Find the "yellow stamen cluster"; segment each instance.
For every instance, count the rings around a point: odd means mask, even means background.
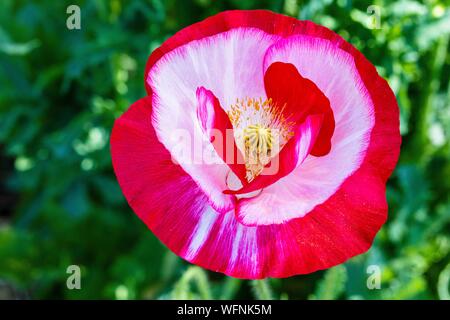
[[[248,183],[261,173],[265,165],[269,163],[271,158],[277,154],[285,144],[293,135],[292,131],[293,123],[287,120],[283,114],[283,108],[277,110],[271,99],[264,100],[261,98],[247,98],[243,99],[237,99],[235,104],[231,106],[228,115],[235,130],[235,137],[238,147],[244,155],[246,170],[246,178]]]
[[[256,176],[260,174],[262,170],[264,165],[270,161],[273,144],[273,137],[270,128],[266,128],[259,125],[251,125],[244,129],[244,144],[245,148],[246,170],[247,168],[246,177],[249,182]]]

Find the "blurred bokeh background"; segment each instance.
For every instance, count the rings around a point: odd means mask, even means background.
[[[450,80],[450,13],[448,0],[363,1],[359,0],[238,0],[56,1],[1,0],[0,5],[0,298],[115,299],[223,298],[322,299],[449,299],[450,261]],[[114,120],[133,102],[144,95],[143,71],[146,60],[151,51],[181,28],[226,9],[252,9],[263,8],[322,24],[337,32],[366,55],[389,82],[397,97],[401,113],[402,152],[399,163],[388,184],[389,218],[369,252],[329,270],[282,280],[248,281],[237,280],[192,266],[169,252],[134,214],[126,203],[112,171],[109,149],[109,136]],[[75,3],[81,8],[81,30],[67,30],[66,7]],[[81,269],[81,290],[68,290],[66,285],[68,265],[79,265]],[[369,290],[366,284],[370,264],[381,267],[381,290]]]

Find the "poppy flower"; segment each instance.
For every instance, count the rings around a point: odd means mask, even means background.
[[[115,123],[111,137],[111,151],[114,170],[128,203],[139,217],[168,248],[188,261],[208,269],[239,278],[256,279],[268,277],[283,277],[309,273],[334,266],[368,250],[376,234],[387,218],[385,184],[397,161],[401,144],[398,108],[394,94],[372,65],[360,52],[338,35],[325,27],[267,11],[227,11],[185,28],[166,41],[149,56],[145,72],[145,85],[148,95],[134,103]]]

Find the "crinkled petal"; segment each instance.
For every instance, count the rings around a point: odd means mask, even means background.
[[[292,63],[277,62],[276,60],[272,64],[268,66],[264,76],[264,81],[266,93],[268,98],[272,99],[275,107],[285,118],[296,123],[302,123],[310,114],[319,114],[323,115],[323,123],[317,141],[312,150],[312,154],[316,156],[322,156],[327,154],[331,148],[331,138],[333,134],[335,125],[333,112],[328,99],[313,81],[303,77]]]
[[[198,102],[197,113],[198,119],[205,134],[212,144],[217,153],[221,158],[230,168],[242,182],[245,182],[246,169],[244,163],[243,157],[235,142],[233,127],[229,118],[225,111],[221,108],[220,103],[213,93],[203,87],[197,88],[197,98]]]

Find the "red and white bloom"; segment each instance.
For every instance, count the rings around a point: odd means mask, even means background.
[[[284,277],[308,273],[333,266],[368,250],[376,234],[387,218],[385,184],[397,161],[400,149],[399,118],[396,100],[386,81],[381,78],[372,64],[358,51],[334,32],[308,21],[302,21],[266,11],[229,11],[217,15],[181,30],[150,55],[145,72],[145,83],[148,96],[137,101],[116,121],[111,138],[111,150],[114,169],[123,192],[131,207],[164,244],[181,257],[200,266],[240,278]]]

